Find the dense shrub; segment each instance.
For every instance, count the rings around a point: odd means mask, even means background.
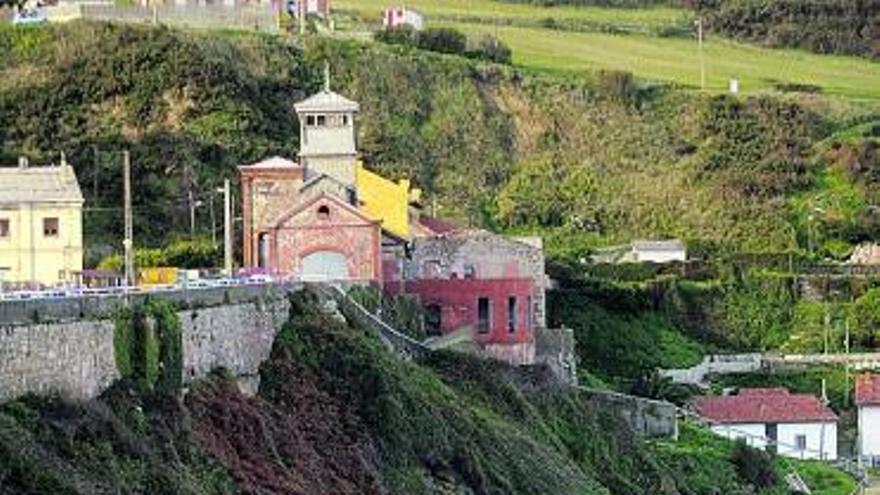
[[[637,93],[637,89],[632,73],[623,71],[610,71],[602,70],[597,72],[596,81],[599,90],[610,98],[621,103],[627,104],[632,103]]]
[[[467,47],[467,37],[461,32],[451,28],[428,28],[418,33],[416,40],[417,46],[422,49],[441,53],[452,54],[463,54]]]
[[[797,0],[740,0],[719,2],[718,6],[709,9],[707,18],[709,29],[744,40],[761,42],[770,46],[803,48],[819,53],[834,53],[866,56],[876,58],[880,57],[880,46],[875,42],[880,36],[880,3],[875,0],[816,0],[808,2]]]
[[[478,43],[475,49],[468,53],[472,56],[492,62],[504,64],[509,64],[512,59],[512,53],[510,48],[498,38],[490,35],[485,35]]]
[[[738,439],[735,444],[731,456],[731,460],[735,467],[739,476],[747,483],[755,487],[757,491],[762,490],[777,484],[779,481],[771,455],[765,451],[753,448],[748,445],[744,439]]]

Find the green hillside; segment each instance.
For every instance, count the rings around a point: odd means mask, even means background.
[[[86,228],[90,263],[119,246],[121,178],[118,172],[122,149],[131,149],[138,183],[135,192],[135,234],[141,244],[160,245],[172,238],[188,235],[188,194],[203,202],[196,215],[197,235],[210,233],[209,201],[224,177],[235,178],[234,166],[274,155],[296,156],[298,135],[293,103],[320,87],[323,60],[332,60],[334,88],[362,103],[358,141],[366,163],[391,177],[411,177],[443,216],[491,229],[544,234],[551,255],[581,256],[588,248],[644,237],[678,236],[715,249],[742,251],[806,250],[818,255],[845,255],[849,246],[878,236],[877,114],[868,106],[816,95],[738,97],[716,96],[653,86],[620,72],[529,75],[507,67],[384,44],[310,38],[307,42],[242,34],[233,36],[125,26],[76,23],[43,29],[0,29],[0,49],[9,55],[0,61],[0,157],[8,163],[23,153],[36,161],[56,159],[61,150],[75,166],[87,199]],[[825,213],[817,217],[809,213],[823,204]],[[848,218],[835,205],[846,205]]]

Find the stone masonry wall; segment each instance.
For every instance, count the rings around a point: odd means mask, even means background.
[[[31,393],[41,395],[55,394],[70,400],[86,400],[98,396],[120,376],[115,363],[113,309],[125,303],[122,299],[108,298],[94,301],[74,300],[44,301],[25,304],[19,301],[0,302],[0,306],[7,305],[6,312],[0,307],[0,402]],[[183,382],[203,377],[216,368],[226,368],[234,375],[242,378],[246,389],[253,390],[260,365],[269,355],[275,335],[288,318],[289,304],[286,293],[299,287],[266,287],[233,288],[220,290],[170,292],[152,296],[171,299],[185,309],[178,310],[183,340]],[[35,312],[42,318],[39,322],[25,320]],[[144,302],[136,298],[134,303]]]
[[[47,323],[22,326],[0,325],[0,401],[8,400],[28,393],[43,395],[56,394],[75,400],[87,399],[98,395],[119,377],[115,362],[113,340],[113,322],[109,320],[96,320],[59,323]]]
[[[286,298],[263,301],[183,311],[179,313],[183,340],[183,364],[184,382],[203,377],[216,368],[226,368],[234,375],[254,382],[258,376],[259,367],[269,356],[275,336],[288,317],[290,305]]]

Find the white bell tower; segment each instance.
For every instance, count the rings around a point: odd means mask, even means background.
[[[359,104],[331,91],[330,86],[329,65],[325,65],[325,76],[324,87],[322,91],[296,104],[295,108],[300,124],[300,149],[299,158],[306,171],[307,179],[322,174],[330,177],[349,187],[354,188],[357,153],[355,139],[354,116],[359,110]]]

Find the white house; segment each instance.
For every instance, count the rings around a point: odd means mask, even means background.
[[[686,261],[686,250],[683,242],[679,239],[657,241],[655,240],[638,240],[633,242],[630,252],[626,257],[624,261],[637,262],[643,262],[664,263],[676,261]]]
[[[855,400],[858,410],[858,432],[857,443],[860,457],[873,467],[880,466],[880,374],[865,374],[857,377],[855,385]]]
[[[714,397],[705,396],[696,398],[693,403],[694,412],[710,421],[713,432],[731,439],[744,438],[749,445],[758,448],[775,449],[778,454],[793,458],[833,460],[837,459],[837,415],[816,397],[808,394],[793,394],[784,388],[751,389],[741,389],[737,395]]]
[[[665,263],[678,261],[683,262],[688,259],[684,242],[678,239],[670,240],[637,240],[627,245],[621,245],[598,249],[591,257],[593,263],[641,263],[645,262],[656,263]]]
[[[403,26],[409,26],[416,30],[421,30],[423,26],[423,18],[421,14],[405,7],[396,8],[392,7],[385,10],[383,17],[383,23],[386,29],[391,29]]]

